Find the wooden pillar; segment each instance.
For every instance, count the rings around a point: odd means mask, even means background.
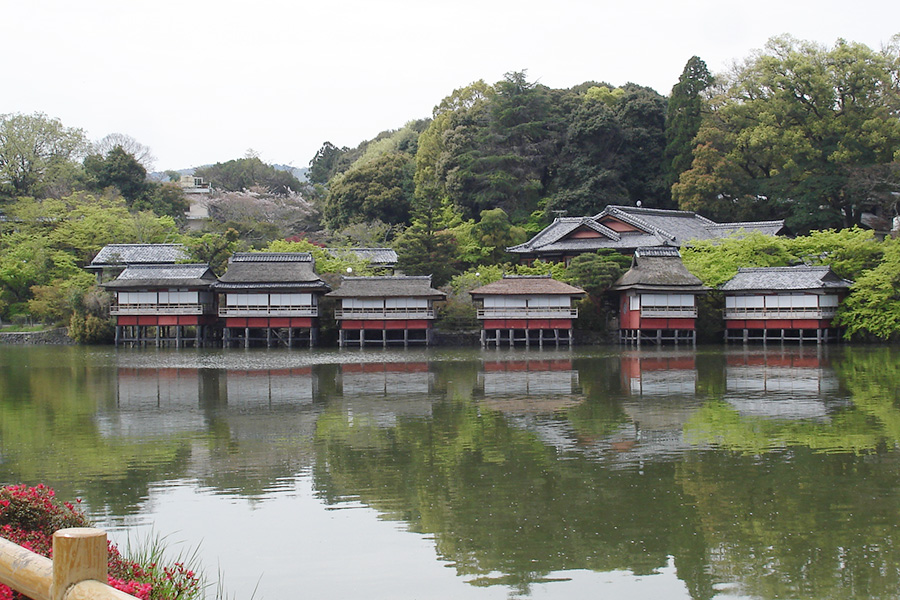
[[[122,327],[118,325],[115,328],[115,346],[118,347],[119,345],[121,334]]]
[[[266,328],[266,348],[271,347],[272,343],[272,328],[268,326]]]
[[[408,348],[409,338],[409,329],[405,327],[404,332],[404,338],[403,340],[404,344],[404,348]]]
[[[64,600],[71,586],[84,580],[94,580],[107,583],[108,550],[106,533],[102,530],[93,528],[71,528],[59,530],[53,534],[53,574],[51,586],[51,600]]]
[[[483,327],[480,333],[480,339],[481,347],[485,349],[486,343],[486,331]]]
[[[382,344],[383,348],[387,348],[387,331],[386,329],[382,329]]]
[[[244,347],[249,349],[250,345],[250,329],[249,327],[245,327],[245,334]]]

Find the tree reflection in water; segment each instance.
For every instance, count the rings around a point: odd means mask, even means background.
[[[302,353],[273,354],[284,362],[271,368],[237,369],[215,363],[223,356],[203,357],[205,366],[121,366],[121,355],[96,357],[81,349],[0,349],[0,481],[47,482],[65,495],[82,495],[96,513],[121,518],[137,512],[151,485],[184,477],[221,493],[266,498],[287,478],[310,476],[322,503],[337,506],[352,499],[433,538],[438,555],[474,586],[504,585],[518,595],[577,570],[648,575],[673,566],[694,599],[734,592],[761,598],[894,598],[900,586],[897,551],[900,421],[900,353],[889,348],[663,349],[598,355],[586,352],[472,353],[447,359],[413,352],[386,361],[369,352],[304,364]]]

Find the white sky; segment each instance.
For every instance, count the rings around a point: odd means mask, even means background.
[[[690,56],[699,55],[715,73],[763,46],[769,37],[785,33],[829,45],[840,37],[879,48],[900,30],[900,0],[752,0],[739,3],[722,0],[543,0],[459,0],[455,1],[367,0],[0,0],[0,114],[41,112],[61,120],[65,126],[83,128],[94,141],[112,132],[126,133],[153,150],[158,170],[186,168],[243,157],[250,147],[266,162],[305,167],[324,141],[352,147],[386,129],[400,128],[409,120],[431,116],[431,109],[453,90],[480,79],[495,84],[506,72],[527,69],[529,80],[564,89],[591,79],[617,85],[632,81],[668,95]]]

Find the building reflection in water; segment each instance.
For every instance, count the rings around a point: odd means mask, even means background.
[[[728,354],[726,360],[726,389],[724,398],[741,416],[777,419],[800,419],[827,420],[829,413],[838,408],[848,406],[849,400],[840,397],[840,384],[836,373],[819,348],[794,348],[786,352],[780,351],[734,353]]]
[[[395,425],[398,418],[429,418],[432,413],[432,397],[435,387],[435,376],[430,370],[428,361],[412,362],[366,363],[346,363],[339,365],[335,381],[335,397],[331,402],[337,402],[341,409],[345,411],[351,423],[364,418],[380,427],[390,427]]]
[[[579,374],[570,359],[544,360],[484,361],[482,370],[478,373],[474,395],[483,398],[486,406],[507,413],[532,414],[537,413],[548,413],[575,405],[583,400],[579,383]]]

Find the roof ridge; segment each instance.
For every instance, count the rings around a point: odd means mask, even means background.
[[[676,236],[671,233],[625,211],[618,207],[612,206],[607,208],[613,210],[608,213],[617,217],[632,225],[644,228],[649,233],[656,234],[671,240],[675,240]],[[637,208],[637,210],[660,210],[658,209],[643,209]],[[669,211],[672,212],[682,212],[680,211]]]
[[[719,228],[723,228],[732,227],[736,225],[753,225],[776,224],[784,224],[784,219],[778,219],[776,220],[745,221],[732,222],[724,223],[714,223],[709,227]]]

